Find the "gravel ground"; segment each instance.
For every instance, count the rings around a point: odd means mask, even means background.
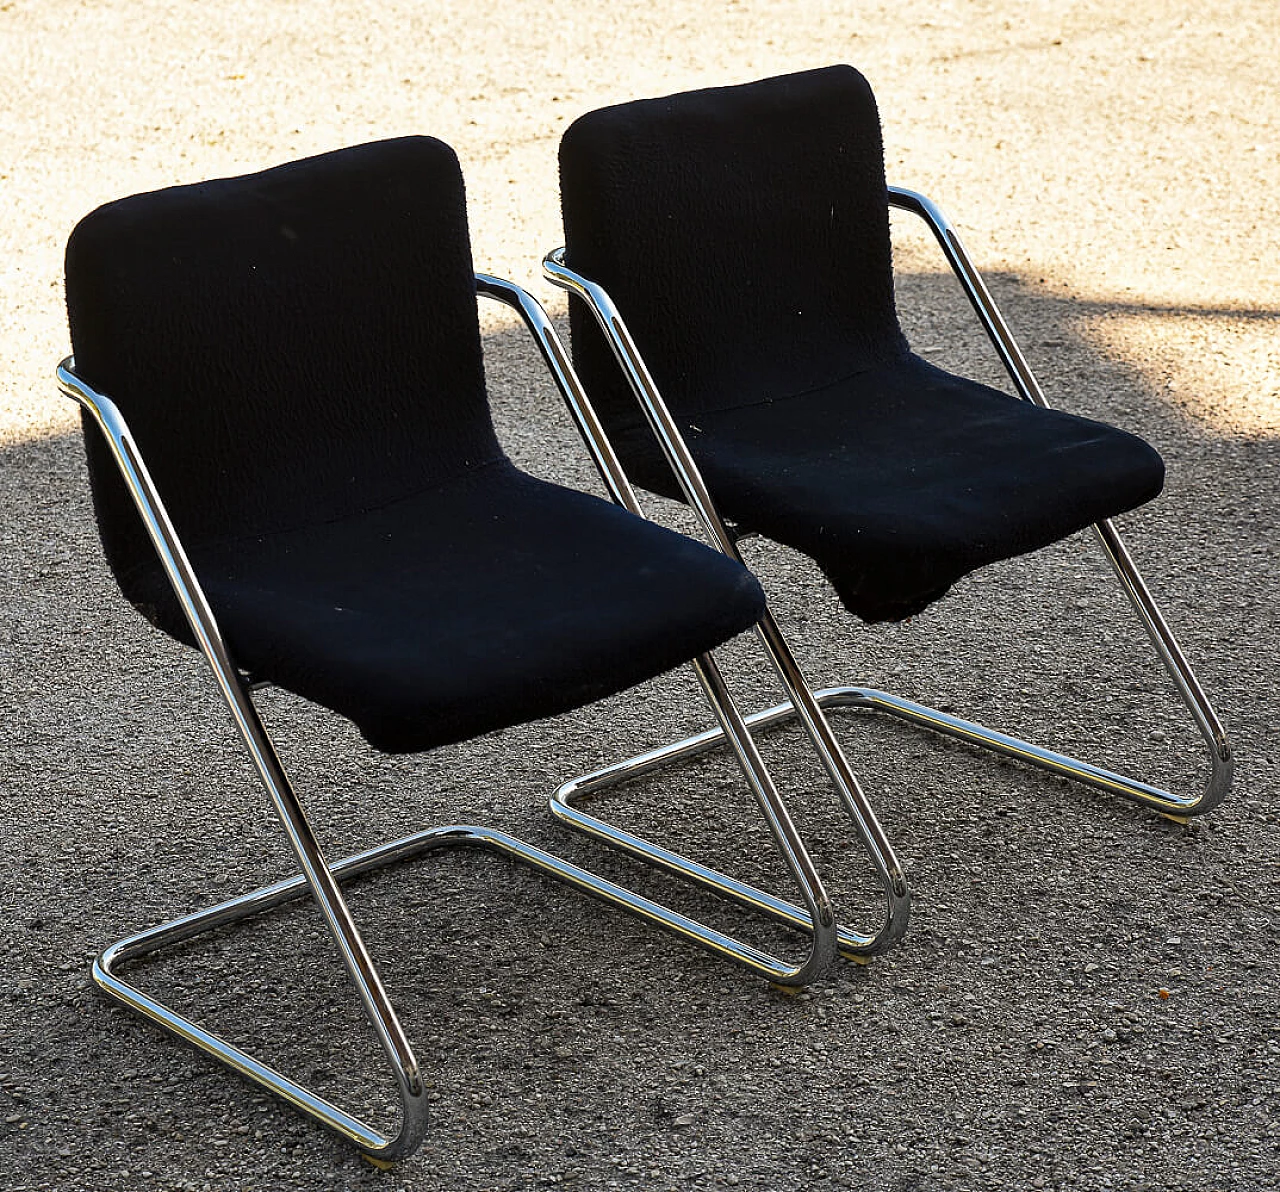
[[[0,776],[8,825],[0,903],[0,1184],[17,1189],[868,1188],[1268,1189],[1280,1185],[1280,1020],[1276,698],[1279,233],[1267,207],[1278,170],[1280,22],[1272,0],[1225,0],[1198,6],[1092,0],[830,2],[408,3],[0,1],[0,352],[0,712]],[[1056,403],[1142,432],[1169,462],[1167,493],[1122,526],[1237,743],[1237,788],[1222,809],[1189,826],[863,718],[837,726],[910,870],[916,899],[909,937],[888,956],[791,997],[493,858],[446,856],[362,883],[353,901],[433,1087],[433,1130],[419,1155],[389,1173],[92,993],[87,964],[105,941],[286,872],[285,852],[198,661],[147,628],[117,596],[97,550],[74,414],[50,382],[66,343],[60,252],[74,221],[102,201],[151,187],[246,170],[369,138],[428,131],[456,146],[468,178],[477,266],[529,282],[563,313],[535,266],[559,237],[554,148],[565,122],[599,104],[845,60],[869,75],[882,107],[891,180],[933,194],[958,222]],[[1089,540],[976,575],[911,624],[867,630],[848,621],[807,562],[763,546],[750,554],[816,681],[882,684],[1185,789],[1204,771],[1193,731],[1146,654]],[[329,715],[272,693],[263,708],[332,853],[437,821],[490,821],[578,857],[591,854],[547,825],[541,802],[554,781],[701,723],[690,679],[673,675],[638,696],[409,762],[376,757]],[[374,1052],[312,912],[299,909],[154,961],[140,978],[306,1077],[377,1113],[384,1092]],[[610,800],[610,815],[654,832],[663,824],[748,874],[761,838],[728,765],[709,761],[658,787]],[[574,442],[519,333],[488,311],[485,341],[498,420],[515,456],[541,475],[590,483]],[[991,377],[989,356],[923,236],[899,228],[900,300],[914,343],[941,363]],[[769,747],[855,917],[872,906],[810,762],[786,734]],[[774,694],[749,650],[728,658],[747,701]]]

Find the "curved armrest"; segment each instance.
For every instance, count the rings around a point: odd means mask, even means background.
[[[695,511],[720,550],[731,558],[741,561],[735,542],[714,504],[700,471],[625,323],[608,293],[603,287],[571,269],[564,262],[565,248],[550,251],[543,259],[544,276],[554,284],[585,301],[597,321],[642,409],[649,425],[691,508]]]
[[[517,311],[537,346],[562,395],[580,434],[613,500],[632,513],[644,516],[634,492],[605,430],[570,361],[569,357],[544,308],[534,296],[516,284],[487,274],[476,273],[477,294],[505,304]]]
[[[123,415],[112,399],[95,390],[76,374],[74,357],[67,357],[56,367],[58,390],[88,413],[104,437],[142,519],[144,526],[202,652],[215,664],[214,669],[225,696],[237,710],[242,695],[238,685],[225,683],[225,675],[238,674],[211,608]]]
[[[984,327],[1021,397],[1043,407],[1049,407],[1043,392],[981,276],[969,257],[955,229],[940,208],[925,195],[905,188],[891,186],[887,189],[889,206],[913,212],[928,224]]]

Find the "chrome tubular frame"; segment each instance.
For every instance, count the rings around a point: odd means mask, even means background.
[[[724,878],[726,894],[804,928],[810,937],[807,956],[794,965],[497,830],[472,824],[432,827],[329,864],[252,699],[252,690],[269,685],[244,676],[234,663],[203,590],[125,420],[115,403],[76,375],[72,357],[57,368],[59,390],[86,411],[107,442],[165,572],[287,836],[301,871],[295,876],[135,934],[108,946],[93,963],[93,980],[109,996],[277,1096],[356,1145],[374,1163],[384,1166],[414,1153],[428,1129],[425,1089],[417,1061],[343,896],[340,881],[444,847],[480,847],[518,860],[783,985],[802,985],[819,976],[835,957],[837,932],[830,900],[710,653],[695,660],[695,670],[719,721],[718,742],[732,746],[786,863],[801,890],[805,911]],[[242,920],[309,894],[318,905],[394,1074],[402,1112],[398,1131],[387,1135],[126,981],[119,972],[127,964],[183,940]],[[635,496],[543,310],[533,297],[511,283],[477,274],[477,292],[516,307],[533,334],[616,501],[639,513]]]
[[[798,716],[809,726],[800,702],[812,702],[822,708],[854,708],[879,712],[1149,806],[1179,823],[1218,806],[1231,787],[1233,755],[1222,725],[1113,524],[1107,519],[1092,527],[1107,558],[1209,749],[1211,769],[1203,791],[1189,795],[1170,792],[891,694],[867,687],[845,686],[804,693],[800,701],[792,700],[747,716],[746,723],[752,729],[783,723]],[[888,204],[916,214],[929,225],[1022,399],[1048,409],[1044,394],[992,297],[951,224],[931,199],[909,189],[888,187]],[[549,280],[585,301],[601,326],[635,394],[654,424],[653,406],[665,410],[634,342],[605,290],[565,266],[561,248],[544,258],[544,272]],[[577,780],[582,789],[616,769],[645,764],[656,755],[684,756],[717,746],[719,736],[714,730]],[[717,516],[707,517],[703,501],[689,501],[721,548],[738,557]],[[668,459],[683,485],[686,478],[668,450]],[[666,436],[655,426],[660,442],[667,448]]]
[[[998,752],[1009,754],[1066,777],[1107,790],[1152,807],[1170,817],[1182,821],[1215,808],[1229,792],[1235,760],[1223,726],[1112,522],[1108,518],[1092,526],[1097,540],[1205,742],[1210,757],[1210,773],[1203,790],[1195,794],[1178,794],[1084,763],[918,705],[874,692],[846,689],[845,703],[856,704],[868,697],[878,703],[887,700],[884,711]],[[919,216],[929,226],[1022,399],[1049,409],[1045,395],[990,293],[950,222],[936,204],[920,193],[900,187],[888,187],[888,203]]]
[[[842,927],[838,935],[840,953],[856,959],[884,951],[905,932],[909,915],[910,896],[905,874],[870,804],[773,617],[767,608],[757,625],[757,635],[788,697],[792,716],[799,718],[828,774],[868,856],[885,899],[885,912],[879,927],[869,934]],[[804,927],[799,908],[609,825],[576,806],[575,801],[593,792],[624,782],[676,761],[722,745],[723,733],[713,730],[565,782],[554,794],[549,807],[559,820],[603,841],[791,925]],[[725,554],[741,562],[736,542],[717,511],[694,460],[612,301],[602,288],[565,267],[560,249],[543,260],[547,278],[586,301],[600,323],[688,501],[717,547]],[[747,728],[755,727],[759,720],[747,717]]]
[[[426,1098],[418,1064],[340,890],[253,702],[247,683],[233,662],[207,600],[121,412],[110,398],[95,391],[74,373],[74,359],[68,358],[56,370],[60,391],[87,411],[105,438],[199,646],[212,671],[255,768],[270,797],[302,871],[302,878],[319,906],[396,1078],[402,1110],[401,1126],[394,1136],[385,1136],[122,980],[115,971],[117,964],[208,927],[254,914],[276,902],[259,891],[117,943],[103,952],[93,966],[94,979],[109,995],[258,1083],[355,1143],[372,1159],[389,1162],[411,1153],[420,1143],[426,1131]]]

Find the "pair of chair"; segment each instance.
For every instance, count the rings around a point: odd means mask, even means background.
[[[67,245],[67,297],[74,355],[59,368],[60,389],[84,408],[90,481],[106,558],[125,596],[162,630],[203,651],[298,860],[300,875],[118,941],[97,959],[93,976],[105,992],[341,1133],[376,1163],[410,1155],[426,1133],[425,1089],[415,1058],[343,898],[342,879],[442,847],[482,847],[520,860],[784,985],[810,982],[841,952],[860,957],[886,949],[905,930],[909,897],[902,870],[824,715],[824,707],[870,707],[1182,816],[1209,809],[1227,792],[1231,761],[1226,736],[1108,519],[1156,495],[1164,472],[1154,451],[1125,432],[1050,410],[954,232],[928,199],[885,185],[875,102],[858,72],[840,67],[622,106],[586,115],[566,133],[561,154],[567,248],[546,258],[546,276],[573,294],[573,363],[536,298],[512,283],[473,272],[459,163],[442,142],[414,137],[359,146],[251,175],[133,196],[94,211]],[[814,556],[851,612],[870,621],[914,614],[975,567],[1040,547],[1091,523],[1211,749],[1212,777],[1200,796],[1179,796],[884,693],[853,686],[813,692],[736,547],[746,533],[761,533]],[[577,707],[691,662],[719,727],[564,784],[550,804],[564,822],[808,935],[804,958],[791,963],[488,826],[441,826],[329,863],[254,706],[253,687],[273,683],[350,719],[377,750],[415,753]],[[154,950],[307,895],[316,900],[393,1070],[404,1114],[398,1131],[386,1135],[129,983],[119,970]],[[801,893],[797,904],[609,825],[576,805],[582,796],[727,744]],[[489,421],[475,296],[511,305],[531,332],[613,503],[530,478],[505,457]],[[945,373],[911,355],[894,311],[887,205],[906,207],[929,221],[1012,375],[1019,399]],[[885,896],[883,920],[866,933],[842,924],[751,734],[793,716],[803,724],[857,832]],[[713,650],[752,629],[787,694],[783,704],[744,716],[722,679]],[[631,483],[690,503],[713,544],[702,545],[644,519]]]

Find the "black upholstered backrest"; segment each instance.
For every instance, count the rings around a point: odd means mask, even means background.
[[[894,307],[882,142],[875,101],[864,78],[850,66],[835,66],[743,85],[697,91],[597,110],[578,119],[563,136],[559,158],[568,264],[609,290],[669,404],[686,414],[741,405],[812,389],[905,353]],[[601,409],[616,427],[634,423],[636,416],[601,336],[578,302],[571,304],[575,359]]]
[[[357,146],[253,174],[131,196],[93,211],[73,231],[66,253],[67,299],[77,374],[119,404],[180,533],[188,542],[266,534],[387,504],[501,456],[488,414],[461,172],[451,148],[434,139],[413,137]],[[154,558],[136,514],[96,430],[85,435],[96,509],[109,561],[126,588],[129,569]]]

